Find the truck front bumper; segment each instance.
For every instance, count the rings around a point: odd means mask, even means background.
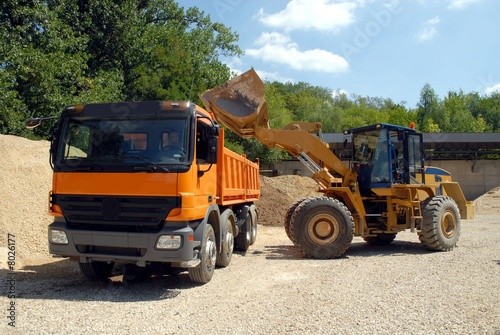
[[[193,267],[199,263],[198,252],[200,245],[200,241],[194,241],[194,231],[186,224],[176,223],[174,228],[166,224],[161,231],[155,233],[100,231],[72,229],[63,218],[49,225],[48,235],[49,245],[49,252],[54,255],[66,257],[83,262],[93,261],[134,263],[140,266],[144,266],[148,263],[155,262],[170,263],[174,266],[185,267]],[[180,236],[180,247],[173,250],[157,248],[157,241],[162,236]],[[66,234],[67,244],[52,243],[51,236],[53,230],[62,231]]]

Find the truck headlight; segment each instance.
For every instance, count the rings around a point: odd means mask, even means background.
[[[66,233],[62,230],[51,229],[49,233],[49,235],[50,243],[57,244],[68,244],[68,239]]]
[[[170,249],[168,250],[179,249],[181,246],[181,236],[177,235],[163,235],[158,238],[156,245],[156,249]]]

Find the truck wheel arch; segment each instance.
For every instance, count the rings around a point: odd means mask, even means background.
[[[194,237],[196,241],[203,241],[203,239],[207,224],[211,224],[215,234],[216,238],[216,242],[219,247],[221,239],[220,214],[219,207],[215,204],[209,206],[206,213],[204,218],[197,227],[194,232]]]

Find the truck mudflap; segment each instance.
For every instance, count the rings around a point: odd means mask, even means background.
[[[168,223],[161,231],[155,233],[98,231],[73,229],[63,220],[55,220],[49,227],[49,252],[54,255],[65,257],[82,262],[96,261],[134,263],[139,266],[145,266],[149,263],[155,262],[170,263],[174,266],[183,267],[196,267],[199,263],[197,250],[200,246],[200,241],[193,238],[194,232],[186,223],[184,227],[179,227],[178,222],[175,228],[168,227]],[[180,236],[181,246],[172,250],[166,249],[159,249],[156,244],[161,236]],[[67,244],[51,243],[51,234],[53,230],[64,231],[67,237]]]

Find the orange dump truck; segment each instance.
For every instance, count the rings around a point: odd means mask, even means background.
[[[53,170],[53,186],[49,198],[49,212],[55,218],[48,231],[50,253],[77,261],[83,274],[92,279],[109,277],[115,263],[135,264],[138,268],[157,264],[174,274],[187,268],[191,281],[202,283],[210,281],[216,266],[224,267],[229,264],[234,247],[244,251],[255,241],[257,230],[257,212],[254,203],[260,196],[259,167],[257,162],[252,162],[224,147],[224,132],[219,127],[211,113],[188,101],[165,101],[157,102],[112,103],[71,106],[64,109],[55,130],[50,151]],[[36,127],[43,119],[28,120],[28,127]]]

